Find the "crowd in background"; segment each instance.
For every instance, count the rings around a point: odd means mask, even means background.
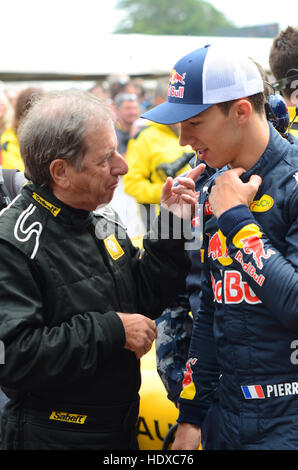
[[[115,121],[115,130],[118,141],[118,150],[121,155],[127,155],[130,168],[134,168],[133,175],[131,170],[123,183],[121,178],[113,199],[111,205],[120,215],[131,237],[142,236],[148,227],[149,217],[146,209],[152,205],[158,204],[162,186],[168,173],[160,166],[164,163],[170,163],[183,155],[185,151],[179,145],[178,126],[169,126],[157,125],[140,118],[141,113],[167,100],[168,78],[155,79],[149,88],[142,79],[134,79],[126,74],[115,74],[100,82],[96,82],[86,91],[105,100],[110,105]],[[26,86],[6,86],[4,83],[0,89],[0,163],[3,169],[15,169],[21,172],[25,170],[19,147],[17,133],[20,121],[34,100],[47,91],[43,84]],[[144,130],[150,128],[150,133],[145,133],[133,149],[135,139]],[[146,145],[152,147],[154,141],[157,145],[148,153]],[[183,172],[187,167],[183,164],[176,172]],[[147,159],[141,159],[145,151]]]
[[[157,80],[154,89],[147,90],[142,80],[134,79],[125,74],[108,77],[107,81],[94,83],[87,91],[105,100],[110,106],[114,116],[115,130],[118,140],[118,152],[125,157],[130,171],[121,178],[110,205],[119,213],[121,219],[126,226],[130,237],[142,236],[149,227],[153,208],[158,209],[162,186],[167,176],[175,176],[189,169],[189,163],[195,156],[189,146],[181,147],[179,143],[179,126],[158,124],[139,118],[143,112],[167,100],[168,78]],[[15,89],[0,89],[0,162],[3,169],[18,169],[21,173],[25,171],[19,148],[17,135],[19,123],[34,99],[44,93],[44,88],[31,86],[15,92]],[[181,312],[187,320],[190,309],[188,301],[181,297],[174,305],[169,306],[168,313],[171,318],[174,312],[180,315],[178,322],[182,325]],[[173,381],[179,385],[173,396],[169,394],[169,398],[175,402],[180,392],[181,386],[182,366],[178,369],[179,375],[178,379],[176,374]],[[288,99],[287,104],[292,111],[296,113],[291,115],[291,120],[295,120],[297,113],[297,109]],[[161,321],[167,318],[163,315]],[[269,80],[265,75],[264,80]],[[173,354],[171,349],[168,354]]]

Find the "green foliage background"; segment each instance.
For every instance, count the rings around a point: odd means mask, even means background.
[[[170,35],[215,35],[217,30],[223,28],[234,28],[234,25],[224,15],[205,0],[118,0],[117,9],[121,9],[127,13],[126,18],[118,26],[114,32],[119,33],[151,34]]]

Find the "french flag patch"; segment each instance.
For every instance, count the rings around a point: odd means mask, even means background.
[[[245,399],[263,399],[265,398],[263,390],[261,385],[249,385],[247,386],[241,386],[242,391],[244,395]]]

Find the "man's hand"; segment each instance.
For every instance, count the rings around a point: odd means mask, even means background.
[[[178,426],[173,444],[170,450],[198,450],[201,443],[201,431],[200,427],[192,424],[186,423],[180,423]]]
[[[226,211],[231,208],[240,204],[250,205],[254,198],[262,181],[261,177],[257,175],[252,175],[247,183],[243,183],[240,177],[245,171],[243,168],[235,168],[227,171],[218,177],[214,186],[212,187],[209,199],[214,215],[218,218]]]
[[[126,313],[116,312],[122,321],[125,332],[126,338],[126,342],[124,348],[133,351],[138,359],[139,359],[151,349],[153,341],[157,338],[157,329],[154,321],[140,314],[134,313]]]
[[[188,172],[186,176],[179,176],[174,180],[169,176],[163,186],[161,197],[161,205],[180,218],[189,219],[194,213],[198,203],[195,188],[195,183],[205,169],[205,164],[201,164]]]

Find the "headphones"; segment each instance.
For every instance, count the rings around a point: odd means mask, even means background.
[[[283,97],[279,94],[271,94],[268,98],[265,104],[266,116],[268,121],[272,123],[276,130],[285,138],[287,134],[287,130],[289,126],[289,115],[287,106]]]
[[[298,74],[288,76],[272,83],[264,82],[272,88],[274,93],[269,96],[265,104],[266,116],[268,121],[271,122],[278,132],[285,138],[287,138],[290,130],[298,114],[298,105],[296,105],[296,112],[291,124],[290,121],[288,110],[286,103],[284,99],[279,92],[295,79],[298,79]],[[298,72],[298,69],[291,69],[286,73],[294,72]]]
[[[288,70],[287,73],[286,77],[285,77],[270,84],[270,85],[274,90],[275,91],[283,91],[281,90],[285,88],[294,80],[298,80],[298,69],[293,68]],[[296,73],[293,75],[287,75],[290,73],[294,73],[292,72]]]

